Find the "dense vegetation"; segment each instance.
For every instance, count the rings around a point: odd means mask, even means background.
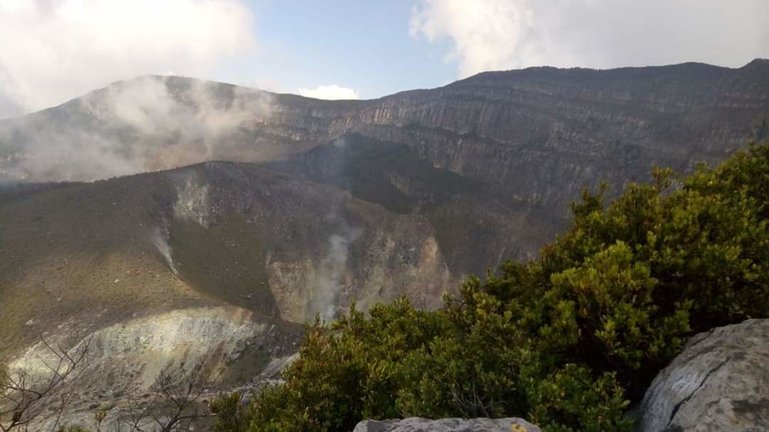
[[[374,307],[367,314],[352,308],[348,315],[328,326],[318,321],[308,329],[299,359],[284,372],[285,384],[270,388],[242,406],[237,395],[221,398],[212,406],[219,415],[218,431],[304,431],[349,430],[362,418],[469,416],[521,416],[551,431],[584,430],[588,431],[627,430],[632,426],[623,414],[631,401],[638,401],[654,375],[676,355],[690,334],[751,317],[767,317],[769,300],[769,146],[752,146],[713,170],[700,165],[692,175],[683,179],[666,170],[655,170],[651,184],[631,184],[615,202],[604,204],[605,187],[595,193],[585,193],[581,202],[573,206],[574,221],[566,233],[542,250],[539,258],[525,264],[508,262],[484,279],[471,278],[437,311],[420,311],[404,300]]]

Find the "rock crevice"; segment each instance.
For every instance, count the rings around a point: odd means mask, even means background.
[[[719,328],[693,337],[679,356],[654,379],[642,402],[638,432],[679,431],[738,431],[749,432],[769,430],[769,346],[769,320],[753,320]]]

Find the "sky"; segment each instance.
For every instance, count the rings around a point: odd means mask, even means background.
[[[437,87],[485,70],[498,70],[540,66],[605,68],[670,64],[695,61],[737,68],[756,58],[769,58],[769,0],[0,0],[0,119],[53,106],[115,81],[150,74],[175,74],[327,99],[374,98],[408,89]]]

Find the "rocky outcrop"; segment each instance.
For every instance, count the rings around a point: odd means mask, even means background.
[[[251,375],[257,375],[269,360],[285,357],[296,350],[299,331],[290,336],[278,325],[256,321],[253,313],[244,309],[219,307],[183,309],[157,315],[131,320],[102,329],[86,336],[70,349],[76,351],[87,344],[87,375],[77,383],[79,393],[86,393],[95,388],[102,390],[106,385],[114,394],[146,391],[153,385],[164,370],[171,370],[181,375],[189,373],[191,368],[202,363],[207,366],[207,382],[215,382],[223,379],[224,367],[244,356],[260,357],[266,359],[247,366],[252,368]],[[49,346],[68,346],[60,341],[66,338],[66,331],[50,340],[35,344],[7,366],[10,372],[23,371],[32,378],[50,374],[49,365],[54,364],[56,358]],[[120,364],[120,371],[114,371],[113,364]]]
[[[639,432],[730,431],[756,432],[769,430],[769,320],[749,320],[742,323],[718,328],[693,337],[679,356],[654,379],[642,402]]]
[[[130,320],[98,330],[71,344],[67,328],[59,328],[8,363],[7,368],[10,375],[23,377],[28,388],[42,388],[53,379],[55,373],[67,373],[70,367],[74,368],[63,383],[47,394],[35,408],[29,430],[56,430],[62,425],[92,427],[94,416],[100,411],[106,413],[99,430],[118,431],[127,417],[159,402],[148,395],[163,389],[174,389],[188,384],[203,394],[194,402],[200,402],[236,385],[261,386],[263,381],[271,382],[291,360],[298,347],[300,332],[297,327],[264,320],[248,310],[233,307],[189,308]],[[74,365],[66,364],[66,368],[58,368],[60,357],[65,352],[78,360]],[[61,416],[44,414],[45,410],[52,412],[63,411]]]
[[[355,428],[353,432],[512,432],[540,432],[540,428],[520,418],[510,418],[494,419],[482,418],[468,419],[450,418],[434,420],[419,418],[408,418],[399,420],[368,420],[360,422]]]

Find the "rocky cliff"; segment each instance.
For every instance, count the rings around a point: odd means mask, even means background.
[[[0,251],[0,341],[0,359],[5,370],[32,383],[50,380],[51,366],[62,353],[88,347],[81,374],[56,389],[38,409],[56,412],[59,400],[67,396],[66,422],[90,426],[97,410],[109,410],[103,430],[118,430],[123,417],[153,401],[150,396],[171,372],[174,383],[196,372],[196,386],[205,386],[207,399],[226,389],[257,386],[265,379],[272,379],[298,349],[303,322],[332,318],[355,302],[361,307],[406,295],[422,307],[437,307],[441,294],[456,283],[456,276],[450,272],[429,221],[421,215],[396,213],[337,188],[276,172],[251,164],[211,162],[169,171],[142,174],[97,182],[17,187],[0,201],[2,244]],[[57,417],[36,412],[32,430],[56,429]]]
[[[564,212],[565,205],[581,187],[604,179],[617,184],[644,177],[655,163],[686,170],[696,161],[716,161],[753,139],[769,138],[769,60],[756,60],[741,68],[731,69],[692,63],[672,66],[605,70],[539,68],[502,72],[487,72],[437,89],[410,91],[370,101],[322,101],[176,77],[146,77],[119,83],[54,108],[17,119],[0,122],[0,148],[5,156],[0,168],[6,175],[37,180],[85,180],[154,169],[164,169],[210,159],[259,161],[279,159],[328,142],[351,131],[378,140],[402,144],[430,164],[493,185],[508,198]],[[74,145],[82,152],[57,159],[52,156]],[[107,156],[94,166],[83,166],[95,156]]]

